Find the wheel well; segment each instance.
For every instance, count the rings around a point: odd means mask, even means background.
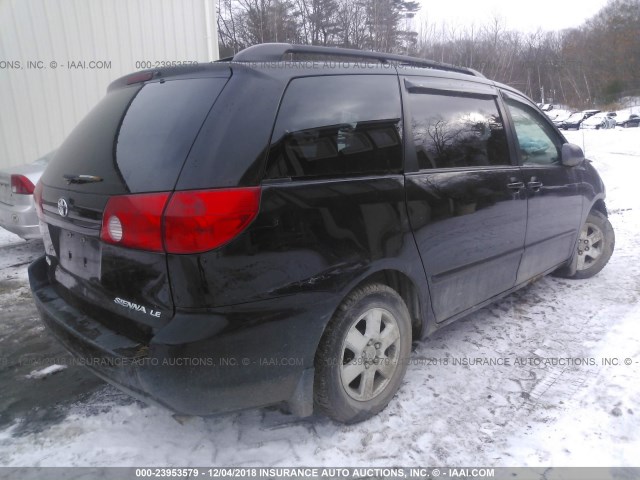
[[[368,277],[358,284],[355,288],[371,283],[378,283],[386,285],[395,290],[401,297],[408,308],[411,320],[412,330],[412,341],[420,338],[423,327],[423,321],[421,313],[420,302],[418,291],[414,283],[407,275],[395,270],[382,270]]]
[[[608,214],[604,200],[600,199],[598,199],[594,204],[592,208],[592,210],[596,210],[602,213],[603,215],[608,216]]]

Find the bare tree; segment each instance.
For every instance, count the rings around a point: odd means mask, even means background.
[[[221,49],[230,56],[245,46],[266,42],[292,42],[317,45],[331,45],[416,55],[479,70],[489,77],[516,87],[538,100],[552,101],[582,107],[598,102],[604,104],[615,100],[624,94],[640,95],[640,20],[640,0],[611,0],[598,14],[578,28],[559,32],[538,31],[526,34],[508,29],[503,17],[495,16],[486,23],[461,26],[430,22],[429,17],[417,26],[413,18],[420,5],[412,0],[218,0],[218,27]]]

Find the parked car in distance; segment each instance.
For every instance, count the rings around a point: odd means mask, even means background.
[[[35,189],[46,254],[28,267],[35,303],[46,326],[71,352],[105,379],[129,393],[184,414],[203,415],[268,405],[282,405],[296,415],[324,414],[339,422],[356,423],[377,414],[389,403],[402,384],[413,342],[551,272],[567,278],[590,278],[605,266],[614,250],[615,236],[607,215],[604,184],[579,147],[568,142],[531,100],[513,88],[493,82],[473,70],[405,56],[326,47],[264,44],[242,50],[229,61],[139,72],[112,82],[107,94],[63,143]],[[312,55],[341,58],[339,62],[306,62]],[[283,61],[289,55],[303,55],[305,62]],[[368,69],[351,62],[368,60]]]
[[[611,117],[609,113],[601,112],[590,117],[582,121],[580,125],[580,129],[604,129],[615,128],[616,124],[615,118]]]
[[[560,123],[559,127],[565,130],[572,129],[579,129],[582,122],[588,118],[600,112],[599,110],[585,110],[573,114],[564,121]]]
[[[549,112],[545,112],[547,115],[556,126],[560,125],[564,121],[570,117],[574,112],[566,110],[553,110]]]
[[[629,114],[628,116],[620,118],[616,121],[618,126],[622,126],[623,128],[632,127],[638,127],[640,124],[640,115],[634,114]]]
[[[40,238],[39,224],[33,199],[34,188],[55,152],[53,151],[31,163],[7,168],[0,171],[0,226],[24,239]]]

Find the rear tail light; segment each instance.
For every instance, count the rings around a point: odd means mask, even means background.
[[[243,231],[253,221],[259,210],[260,196],[260,187],[175,192],[170,200],[165,213],[164,235],[165,239],[165,248],[168,253],[196,253],[214,249],[230,241]]]
[[[33,195],[35,187],[32,182],[26,177],[22,175],[15,174],[11,176],[11,185],[12,193],[16,194],[25,195]]]
[[[114,242],[121,242],[123,234],[122,224],[120,220],[116,215],[112,215],[109,219],[107,226],[108,226],[107,230],[110,237]]]
[[[162,252],[163,250],[161,222],[162,224],[162,214],[170,194],[170,193],[141,194],[111,197],[107,203],[103,216],[101,234],[101,239],[108,243],[124,246],[129,248]]]
[[[38,181],[33,193],[34,197],[34,201],[37,215],[42,221],[44,218],[42,203],[42,194],[43,186],[41,181]]]
[[[105,242],[130,248],[178,254],[199,253],[217,248],[230,241],[246,229],[258,213],[260,200],[260,187],[187,191],[169,193],[142,194],[112,197],[108,202],[103,215],[101,238]]]

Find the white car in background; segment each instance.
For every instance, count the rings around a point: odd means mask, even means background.
[[[608,113],[602,112],[594,115],[584,120],[580,125],[580,129],[606,129],[615,128],[617,122],[611,112]]]
[[[570,117],[574,112],[567,110],[553,110],[549,112],[545,112],[556,126],[558,126],[564,121]]]
[[[53,151],[33,162],[0,170],[0,227],[5,229],[25,239],[40,238],[39,224],[33,197],[35,186],[55,152]]]

